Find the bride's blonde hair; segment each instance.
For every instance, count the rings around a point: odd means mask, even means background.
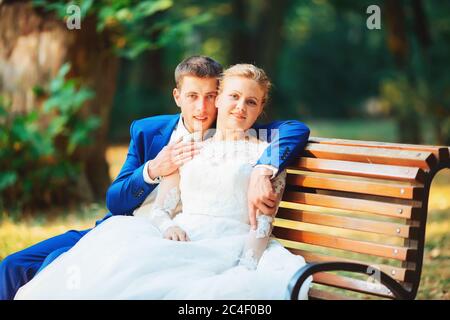
[[[223,89],[223,83],[225,78],[230,77],[237,76],[242,77],[256,81],[264,91],[263,106],[267,102],[269,94],[270,89],[272,84],[271,84],[270,80],[264,70],[255,66],[251,64],[236,64],[231,66],[224,70],[219,79],[219,94]]]

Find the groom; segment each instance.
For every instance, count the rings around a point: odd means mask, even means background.
[[[130,128],[131,139],[126,160],[119,174],[107,191],[106,204],[110,212],[102,219],[96,222],[97,225],[113,215],[131,215],[144,201],[151,202],[155,195],[154,190],[161,178],[170,174],[192,158],[198,147],[194,142],[182,142],[182,137],[197,130],[205,131],[214,125],[216,117],[215,99],[217,95],[218,78],[222,70],[222,66],[211,58],[202,56],[193,56],[182,61],[175,70],[176,88],[172,91],[175,101],[182,114],[156,116],[134,121]],[[283,170],[291,159],[300,152],[306,144],[309,136],[309,129],[302,123],[293,120],[274,122],[265,126],[254,126],[256,130],[263,129],[270,131],[278,130],[278,133],[255,166],[251,176],[248,192],[249,217],[252,227],[256,227],[256,211],[260,210],[263,214],[274,214],[276,210],[274,206],[275,193],[272,188],[270,179],[276,176],[279,171]],[[72,230],[41,242],[7,257],[0,263],[0,299],[12,299],[20,287],[32,279],[39,270],[47,265],[62,253],[74,246],[91,229],[80,231]],[[279,154],[273,154],[276,149]]]

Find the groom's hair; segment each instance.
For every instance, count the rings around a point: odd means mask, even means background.
[[[193,76],[201,78],[217,78],[222,74],[223,68],[221,64],[209,57],[205,56],[192,56],[185,59],[180,63],[178,65],[175,70],[175,80],[177,88],[180,88],[182,81],[184,76]]]

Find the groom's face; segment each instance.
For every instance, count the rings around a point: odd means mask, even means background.
[[[181,112],[183,116],[184,124],[190,132],[201,131],[205,131],[211,127],[215,120],[217,115],[217,110],[215,107],[215,99],[217,95],[218,86],[218,82],[216,78],[201,78],[193,76],[184,76],[178,88],[173,89],[173,94],[176,104],[181,108]]]

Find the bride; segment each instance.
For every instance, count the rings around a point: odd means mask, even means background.
[[[267,215],[258,214],[256,230],[250,228],[247,209],[247,189],[252,167],[269,144],[253,136],[249,129],[261,113],[267,99],[270,83],[263,70],[249,64],[237,64],[225,70],[221,79],[216,105],[218,109],[217,129],[213,136],[200,142],[202,146],[201,151],[175,173],[164,178],[160,184],[155,203],[147,216],[113,216],[91,231],[71,249],[60,256],[28,283],[19,289],[15,299],[284,299],[290,277],[305,264],[304,258],[292,254],[274,239],[270,238],[273,218]],[[286,174],[282,172],[272,182],[280,202],[284,187]],[[306,299],[310,281],[301,290],[299,299]],[[175,209],[181,200],[182,212],[175,215]],[[198,140],[202,138],[194,134],[185,138]]]

